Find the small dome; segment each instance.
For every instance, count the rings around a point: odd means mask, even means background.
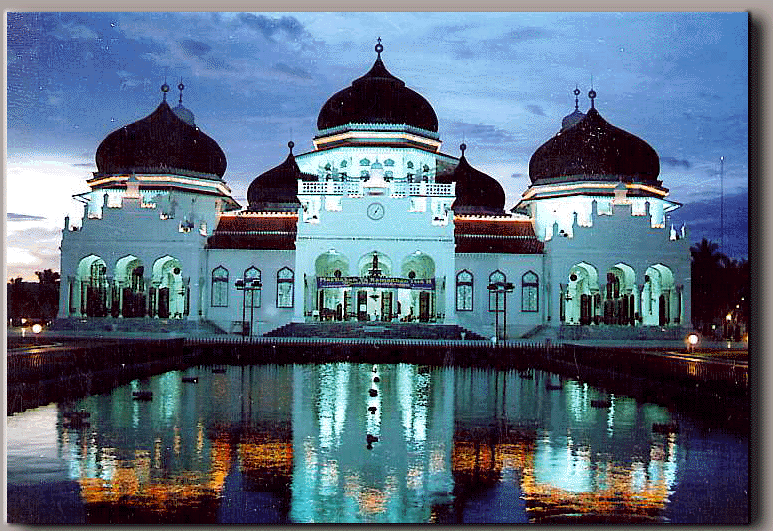
[[[437,176],[436,182],[447,183],[455,182],[456,199],[451,207],[456,214],[482,214],[499,215],[504,214],[505,193],[500,183],[492,177],[472,167],[462,152],[459,163],[453,172]]]
[[[351,123],[360,124],[405,124],[434,132],[438,132],[438,121],[434,110],[424,97],[405,86],[404,82],[391,74],[385,67],[379,53],[383,48],[380,43],[376,47],[378,56],[372,68],[363,76],[353,81],[351,86],[336,93],[323,105],[318,117],[318,130],[322,130]]]
[[[315,179],[315,177],[301,172],[292,153],[292,148],[294,144],[290,141],[289,146],[291,150],[284,162],[277,166],[265,172],[253,180],[247,191],[248,211],[290,211],[295,212],[300,205],[297,195],[298,189],[298,180],[308,180]]]
[[[226,158],[222,150],[214,140],[181,118],[164,101],[149,116],[110,133],[102,142],[96,151],[96,162],[99,173],[113,174],[132,173],[172,172],[178,170],[223,176],[226,169]]]
[[[576,124],[585,117],[585,114],[576,109],[572,113],[563,118],[562,123],[562,131],[563,131]]]
[[[188,124],[188,125],[195,126],[195,118],[193,113],[188,109],[181,104],[180,104],[172,109],[175,114],[182,120]]]
[[[630,133],[611,125],[602,118],[596,109],[592,108],[574,124],[564,128],[555,136],[538,148],[531,158],[529,165],[529,174],[532,182],[546,179],[568,181],[574,176],[594,176],[601,180],[622,180],[652,183],[656,183],[660,171],[659,158],[654,149],[643,140]]]

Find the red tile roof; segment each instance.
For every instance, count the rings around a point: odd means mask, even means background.
[[[217,228],[208,239],[207,248],[214,249],[258,249],[281,250],[295,250],[297,215],[268,216],[262,215],[238,214],[240,215],[225,215],[220,217]]]
[[[454,219],[455,229],[456,253],[495,253],[518,254],[542,254],[544,244],[537,239],[530,220],[519,220],[503,218],[466,218],[462,217]]]

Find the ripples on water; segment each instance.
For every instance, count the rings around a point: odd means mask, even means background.
[[[171,372],[114,389],[110,394],[87,397],[70,404],[55,404],[7,417],[8,521],[36,523],[167,523],[424,522],[459,523],[481,522],[534,523],[746,522],[748,517],[748,435],[707,428],[683,415],[547,373],[394,365],[341,364],[228,367],[221,372],[206,366]],[[152,391],[152,401],[133,400],[135,391]],[[182,377],[199,377],[196,383],[183,383]],[[89,417],[70,414],[85,411]]]

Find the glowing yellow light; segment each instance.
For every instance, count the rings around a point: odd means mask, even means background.
[[[731,313],[728,313],[726,316],[726,320],[729,321],[731,321],[732,317]]]
[[[698,334],[690,334],[688,337],[688,342],[693,346],[697,344],[699,339],[697,335]]]
[[[41,325],[37,323],[33,325],[32,328],[33,333],[37,334],[41,332],[42,330],[42,325]]]

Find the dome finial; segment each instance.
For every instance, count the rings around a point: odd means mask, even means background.
[[[467,149],[467,145],[463,142],[460,146],[460,150],[461,150],[462,157],[464,157],[465,150]]]
[[[290,155],[294,154],[292,152],[294,145],[295,145],[293,141],[289,141],[287,145],[288,145],[290,151]]]
[[[578,87],[578,85],[576,85],[576,87],[573,92],[575,96],[575,111],[579,111],[579,107],[578,109],[579,102],[578,97],[581,92]]]
[[[180,92],[179,99],[179,105],[182,105],[183,91],[185,87],[182,80],[182,77],[180,77],[180,83],[178,84],[178,88]]]
[[[383,50],[384,47],[383,46],[381,43],[381,38],[380,35],[377,39],[377,43],[375,46],[375,51],[376,51],[378,55],[378,59],[380,59],[380,55]]]
[[[594,101],[596,97],[596,92],[593,87],[593,77],[591,74],[591,88],[588,94],[588,95],[591,100],[591,109],[595,109]]]
[[[166,96],[170,89],[169,85],[167,83],[167,72],[165,68],[165,77],[163,85],[161,86],[161,90],[163,94],[163,101],[166,102]]]

